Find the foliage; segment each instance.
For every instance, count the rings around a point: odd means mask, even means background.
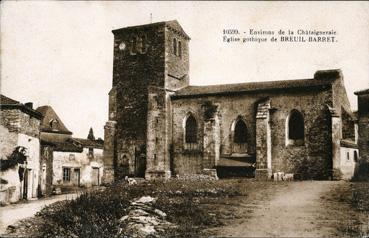
[[[295,173],[303,180],[323,180],[327,179],[331,176],[330,167],[328,161],[323,157],[309,157],[307,158],[305,157],[301,160],[293,160],[297,162],[296,163],[297,172]]]
[[[369,181],[369,162],[368,162],[364,160],[359,160],[357,168],[355,169],[355,173],[353,178],[352,181]]]
[[[63,201],[47,207],[37,214],[43,221],[37,232],[41,237],[54,237],[58,236],[67,237],[118,237],[119,219],[128,213],[128,208],[131,200],[144,196],[151,196],[157,198],[154,207],[163,211],[167,214],[167,220],[175,224],[179,224],[178,228],[173,228],[169,231],[164,231],[163,236],[173,235],[180,236],[198,236],[202,227],[209,226],[213,226],[219,224],[215,217],[210,214],[200,206],[201,202],[207,199],[240,195],[239,189],[236,187],[229,188],[227,183],[221,185],[215,181],[189,181],[172,180],[164,181],[144,182],[134,186],[130,186],[124,182],[117,183],[103,191],[97,191],[81,195],[78,199],[69,202]]]
[[[11,155],[7,156],[7,159],[5,160],[1,159],[0,162],[0,171],[5,171],[10,169],[14,167],[18,164],[24,164],[27,158],[26,155],[26,148],[22,146],[17,146],[13,151]]]
[[[202,106],[204,109],[204,116],[205,120],[210,120],[214,118],[214,115],[217,110],[217,106],[213,104],[209,101],[205,101],[203,105]]]

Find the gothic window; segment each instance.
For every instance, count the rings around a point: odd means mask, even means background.
[[[187,118],[185,126],[185,142],[188,143],[197,143],[197,123],[195,118],[191,115]]]
[[[302,115],[299,111],[294,109],[295,110],[292,110],[288,119],[288,137],[289,143],[287,144],[299,145],[303,145],[304,143],[304,120]]]
[[[240,118],[239,118],[233,123],[232,127],[233,133],[232,153],[247,153],[247,127],[245,122]]]
[[[173,38],[173,54],[176,55],[177,55],[177,42],[176,38]]]
[[[182,55],[182,46],[181,41],[178,41],[178,55],[181,59]]]
[[[247,128],[245,122],[242,120],[238,120],[235,126],[234,137],[234,142],[239,144],[246,143],[247,141]]]

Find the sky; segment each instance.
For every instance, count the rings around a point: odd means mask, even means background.
[[[77,137],[87,137],[89,128],[93,127],[96,137],[104,137],[104,125],[108,118],[108,93],[112,86],[113,52],[113,29],[176,19],[191,38],[190,47],[190,85],[201,85],[312,78],[315,72],[322,69],[342,69],[347,92],[353,111],[357,108],[356,96],[352,92],[369,87],[369,2],[175,2],[127,2],[115,1],[69,2],[45,1],[1,1],[1,36],[0,47],[1,77],[0,92],[5,95],[23,103],[32,101],[35,107],[50,104],[70,131]],[[255,43],[223,43],[223,29],[237,29],[241,32],[247,32],[251,29],[258,30],[306,30],[337,31],[335,43],[297,43],[277,42]]]

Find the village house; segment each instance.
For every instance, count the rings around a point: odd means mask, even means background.
[[[67,192],[71,189],[81,187],[101,186],[101,180],[104,168],[102,159],[103,147],[104,143],[102,139],[94,139],[92,127],[86,139],[72,137],[72,132],[68,130],[54,110],[49,106],[44,106],[40,107],[35,110],[32,103],[27,103],[23,104],[1,94],[0,103],[1,112],[0,129],[0,152],[1,166],[0,177],[1,181],[0,188],[0,204],[14,203],[21,199],[36,199],[41,196],[48,196],[55,192]]]
[[[189,37],[176,20],[113,30],[114,38],[113,84],[109,94],[109,119],[105,126],[104,162],[105,166],[104,181],[109,182],[129,176],[140,176],[148,179],[205,174],[211,176],[254,176],[259,179],[269,179],[277,172],[289,173],[303,179],[350,179],[353,175],[356,162],[359,155],[355,135],[355,118],[351,110],[344,85],[344,79],[341,70],[318,70],[311,79],[269,81],[234,84],[199,86],[189,85]],[[245,73],[245,81],[249,77]]]
[[[60,192],[68,190],[73,188],[97,186],[101,185],[101,179],[103,172],[103,163],[102,159],[103,145],[103,139],[96,140],[93,134],[92,127],[86,139],[72,137],[72,133],[65,125],[51,106],[42,106],[37,108],[37,111],[43,115],[40,132],[41,144],[41,166],[43,172],[41,178],[45,185],[42,189],[43,194],[49,195],[52,191]]]
[[[36,199],[38,195],[38,191],[40,168],[40,162],[39,157],[40,149],[39,128],[42,115],[32,108],[34,104],[30,103],[23,104],[18,101],[14,100],[1,94],[0,103],[1,112],[0,125],[0,152],[1,166],[0,177],[1,181],[0,188],[0,203],[4,204],[16,202],[21,199]]]

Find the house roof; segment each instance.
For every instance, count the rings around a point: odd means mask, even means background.
[[[10,109],[17,109],[23,112],[40,120],[42,119],[43,115],[37,111],[32,108],[32,103],[29,103],[31,105],[27,105],[28,103],[26,103],[26,105],[21,103],[4,95],[0,94],[0,108],[1,110]]]
[[[80,138],[73,138],[71,139],[77,142],[83,147],[88,148],[92,148],[103,149],[103,143],[101,144],[102,143],[96,140],[92,140]]]
[[[262,91],[291,88],[289,89],[303,88],[323,86],[330,85],[333,81],[330,79],[303,79],[299,80],[289,80],[275,81],[255,82],[232,84],[213,85],[199,86],[189,86],[176,91],[174,95],[171,96],[174,98],[180,98],[196,96],[211,95],[224,95],[245,93],[249,92]]]
[[[354,141],[345,139],[341,139],[343,140],[340,140],[340,145],[341,147],[352,148],[356,148],[357,150],[358,146]]]
[[[48,132],[58,133],[65,134],[72,134],[72,132],[68,130],[62,121],[56,113],[51,106],[47,105],[39,107],[36,110],[41,113],[44,117],[41,123],[41,131]],[[51,122],[52,120],[56,120],[57,122],[54,128],[51,127]]]
[[[66,152],[77,152],[81,153],[83,151],[83,147],[81,147],[77,144],[71,140],[67,140],[63,142],[52,142],[55,146],[53,150],[55,151]]]
[[[118,33],[124,30],[134,29],[141,28],[146,28],[158,26],[162,25],[167,27],[171,30],[172,30],[181,35],[185,38],[189,40],[190,38],[186,33],[178,22],[177,20],[172,20],[170,21],[165,21],[147,24],[141,25],[132,26],[116,29],[112,30],[113,34]]]
[[[0,104],[9,104],[7,105],[12,104],[20,104],[20,102],[5,96],[5,95],[0,94]]]
[[[82,152],[84,147],[85,148],[90,148],[103,149],[103,140],[92,140],[80,138],[66,137],[62,138],[54,136],[49,136],[51,135],[45,136],[42,132],[41,134],[41,143],[46,145],[50,145],[54,147],[53,151],[70,152]]]
[[[363,90],[362,90],[354,92],[355,95],[358,95],[369,94],[369,89],[365,89]]]

